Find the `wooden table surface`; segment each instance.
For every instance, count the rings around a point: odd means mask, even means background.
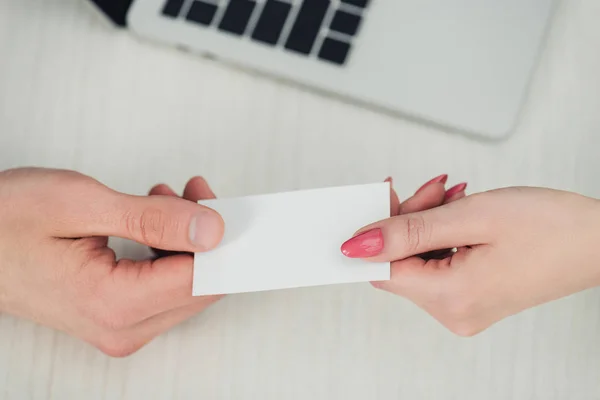
[[[180,190],[190,175],[206,175],[218,194],[231,196],[377,181],[393,174],[400,194],[406,196],[427,179],[448,172],[452,183],[468,180],[471,192],[509,185],[544,185],[600,197],[600,2],[596,0],[562,0],[517,130],[508,140],[498,143],[481,142],[436,128],[372,112],[193,56],[143,42],[125,32],[111,28],[84,0],[0,0],[0,169],[30,165],[76,169],[127,193],[143,194],[152,184],[165,181]],[[555,399],[600,399],[600,291],[588,291],[529,311],[506,320],[472,339],[455,337],[406,300],[375,291],[367,283],[230,296],[207,311],[162,336],[128,359],[112,359],[68,336],[6,315],[0,316],[0,399],[454,399],[458,400]],[[115,242],[119,255],[144,255],[146,250],[125,242]]]

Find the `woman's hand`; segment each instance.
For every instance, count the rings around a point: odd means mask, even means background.
[[[188,182],[183,199],[177,197],[167,186],[161,185],[154,188],[150,197],[138,197],[118,193],[90,178],[74,172],[28,168],[0,172],[0,311],[27,318],[83,339],[111,356],[124,356],[132,353],[163,332],[201,311],[219,297],[192,297],[192,281],[193,259],[191,255],[181,254],[152,261],[116,260],[114,252],[107,246],[109,236],[130,239],[154,248],[187,253],[205,251],[216,247],[224,234],[223,219],[214,211],[195,203],[200,199],[215,198],[204,179],[196,178]]]
[[[426,311],[452,331],[462,336],[474,335],[502,319],[525,309],[600,285],[600,263],[596,251],[600,238],[600,202],[577,194],[537,188],[509,188],[469,196],[439,207],[395,216],[363,228],[341,248],[347,256],[374,261],[392,261],[391,281],[373,282],[375,287],[407,298]],[[442,259],[430,259],[421,255],[437,250],[458,248],[458,252]]]

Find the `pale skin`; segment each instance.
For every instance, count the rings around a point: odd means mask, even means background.
[[[0,311],[31,320],[82,339],[111,356],[120,357],[132,354],[157,336],[198,313],[218,300],[219,296],[191,297],[193,252],[210,251],[219,245],[225,228],[223,221],[216,212],[196,204],[197,200],[216,197],[205,180],[196,176],[188,182],[181,197],[166,185],[156,185],[147,196],[133,196],[119,193],[88,177],[71,171],[25,168],[0,172]],[[359,230],[357,234],[378,228],[383,239],[380,250],[364,261],[392,261],[391,281],[372,283],[375,287],[404,297],[414,302],[452,331],[460,335],[472,335],[521,310],[599,285],[600,267],[593,250],[600,239],[600,206],[599,201],[574,194],[542,189],[513,188],[466,196],[463,185],[446,190],[444,179],[426,184],[413,196],[401,203],[392,190],[391,217]],[[161,257],[148,260],[117,260],[108,243],[108,236],[127,238],[157,249]],[[455,255],[443,249],[459,248]]]
[[[596,252],[600,237],[600,201],[572,193],[540,188],[508,188],[468,196],[441,206],[389,218],[362,228],[355,235],[380,229],[384,244],[378,252],[364,259],[368,261],[391,261],[391,281],[373,282],[373,286],[408,299],[427,312],[451,331],[461,336],[473,336],[503,319],[526,309],[595,287],[600,286],[600,264]],[[439,259],[418,256],[437,249],[459,249],[455,254]]]
[[[165,331],[198,313],[216,301],[218,297],[191,297],[192,255],[180,254],[153,260],[116,260],[114,252],[107,246],[107,236],[127,238],[152,247],[184,252],[207,251],[219,245],[225,226],[219,214],[194,203],[199,199],[213,198],[214,194],[202,178],[194,178],[187,184],[182,198],[177,197],[164,185],[155,187],[149,197],[137,197],[118,193],[90,178],[74,172],[38,169],[20,169],[0,172],[0,310],[60,330],[84,340],[111,356],[120,357],[131,354]],[[206,227],[200,236],[190,228],[197,215],[206,217]]]

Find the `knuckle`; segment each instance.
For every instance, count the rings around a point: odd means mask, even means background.
[[[125,219],[125,224],[129,233],[132,237],[137,238],[152,247],[157,247],[163,242],[168,230],[177,230],[177,221],[168,216],[164,211],[156,208],[150,208],[145,210],[139,215],[131,213],[126,214]]]
[[[115,358],[122,358],[130,356],[142,348],[145,343],[132,339],[126,335],[118,333],[110,333],[102,336],[98,339],[94,341],[94,346],[103,353],[108,356]]]
[[[413,252],[417,251],[428,243],[431,239],[429,231],[424,218],[420,215],[416,215],[408,218],[406,222],[405,229],[405,242],[408,251]]]

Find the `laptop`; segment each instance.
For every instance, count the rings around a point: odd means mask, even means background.
[[[510,134],[517,124],[557,0],[92,0],[117,24],[127,28],[140,37],[186,50],[306,87],[364,106],[489,139],[501,139]]]

